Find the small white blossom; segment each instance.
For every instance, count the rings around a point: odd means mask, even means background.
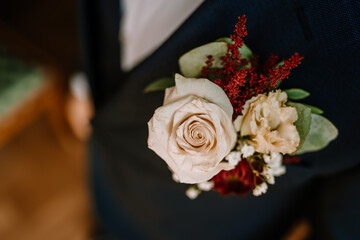
[[[179,177],[174,173],[172,174],[172,178],[174,181],[179,183],[180,181]]]
[[[286,173],[286,169],[284,165],[282,163],[282,154],[272,152],[270,156],[264,154],[263,157],[264,160],[267,165],[268,170],[269,174],[273,175],[274,176],[280,176]]]
[[[253,146],[250,146],[246,144],[241,148],[241,152],[244,158],[246,158],[252,156],[254,154],[255,150]]]
[[[277,177],[285,174],[286,172],[286,167],[283,165],[280,166],[275,168],[271,168],[271,171],[273,175]]]
[[[268,187],[266,183],[264,182],[261,184],[256,186],[253,191],[253,195],[255,196],[259,196],[267,192]]]
[[[264,154],[263,157],[264,161],[268,164],[276,166],[274,165],[281,165],[282,163],[282,154],[274,152],[270,152],[272,153],[270,155]]]
[[[275,177],[285,174],[286,170],[285,166],[282,163],[282,154],[272,152],[271,155],[267,155],[265,154],[264,153],[263,158],[266,164],[262,173],[260,174],[263,175],[266,179],[266,181],[270,184],[275,184]]]
[[[185,193],[188,198],[192,200],[197,198],[198,196],[198,195],[202,192],[197,189],[193,187],[189,187],[186,191]]]
[[[228,161],[231,166],[236,166],[241,160],[241,152],[239,151],[233,151],[231,152],[224,158]]]
[[[273,185],[274,183],[275,185],[275,177],[272,175],[268,175],[267,180],[268,183]]]
[[[272,161],[278,164],[282,164],[283,155],[281,153],[275,152],[271,152],[271,157]]]
[[[209,191],[213,188],[214,184],[214,182],[212,181],[207,181],[197,184],[198,188],[203,191]]]
[[[271,184],[275,184],[275,179],[274,175],[270,169],[266,166],[263,167],[265,168],[261,174],[262,175],[266,178],[267,183]]]

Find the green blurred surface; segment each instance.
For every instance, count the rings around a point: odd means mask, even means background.
[[[3,49],[0,48],[0,117],[4,116],[7,112],[13,108],[18,104],[24,100],[29,94],[41,86],[44,80],[42,72],[40,70],[30,66],[18,59],[17,59]]]

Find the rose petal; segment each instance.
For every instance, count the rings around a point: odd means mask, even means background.
[[[207,79],[203,79],[185,78],[179,74],[176,74],[175,77],[176,86],[165,90],[165,94],[164,103],[165,104],[175,101],[179,98],[189,95],[193,95],[206,100],[213,103],[217,105],[222,109],[223,109],[228,116],[231,117],[233,113],[233,108],[229,99],[226,94],[221,87],[212,82]]]

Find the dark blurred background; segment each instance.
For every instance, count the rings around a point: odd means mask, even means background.
[[[77,7],[77,1],[72,0],[54,1],[37,0],[31,1],[15,1],[1,0],[0,16],[2,24],[2,28],[8,27],[10,32],[1,32],[1,37],[2,41],[22,41],[32,45],[34,48],[31,52],[27,49],[20,49],[24,46],[14,44],[12,47],[16,48],[18,54],[22,54],[31,61],[35,61],[41,64],[46,64],[50,61],[54,64],[58,64],[67,75],[79,68],[79,41],[78,30]],[[12,36],[5,36],[15,34],[22,39],[11,39]]]

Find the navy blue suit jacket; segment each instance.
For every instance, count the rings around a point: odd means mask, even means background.
[[[81,1],[82,23],[85,63],[90,80],[96,107],[96,115],[93,121],[94,130],[91,142],[91,175],[93,191],[98,214],[110,232],[121,239],[279,239],[297,219],[307,218],[312,227],[311,237],[317,239],[359,239],[360,213],[360,123],[359,104],[360,60],[359,1],[279,0],[233,0],[205,1],[159,49],[128,73],[121,72],[119,61],[118,27],[120,18],[118,0],[105,1]],[[191,201],[184,195],[187,185],[175,183],[164,161],[147,148],[147,123],[156,108],[162,104],[163,92],[143,94],[144,87],[155,79],[179,72],[177,60],[184,53],[196,47],[232,33],[237,17],[245,13],[247,18],[248,37],[244,41],[264,61],[272,52],[284,59],[296,52],[305,57],[302,64],[291,73],[289,78],[283,82],[283,88],[299,87],[312,93],[305,102],[322,108],[339,130],[339,137],[323,151],[303,155],[301,164],[287,166],[287,174],[276,179],[276,184],[270,187],[267,194],[258,198],[250,195],[241,198],[234,196],[223,197],[217,191],[201,194],[197,200]]]

